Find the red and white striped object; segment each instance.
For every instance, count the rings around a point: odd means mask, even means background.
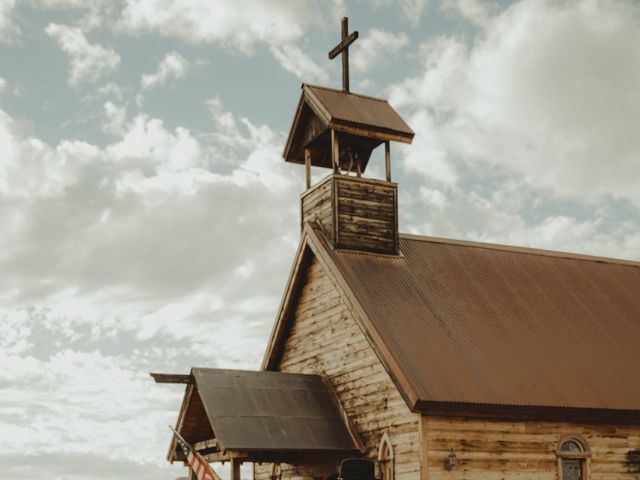
[[[211,467],[202,456],[198,452],[189,451],[187,458],[189,465],[195,474],[198,480],[221,480]]]
[[[221,480],[204,458],[197,452],[195,450],[173,427],[170,427],[174,433],[177,442],[187,459],[187,461],[191,469],[195,474],[198,480]]]

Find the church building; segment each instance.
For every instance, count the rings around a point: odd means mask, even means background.
[[[349,90],[347,49],[358,33],[349,34],[343,19],[343,40],[330,54],[343,56],[343,90],[304,85],[283,154],[285,162],[304,165],[307,189],[300,195],[301,237],[260,371],[194,368],[187,374],[152,374],[157,382],[187,384],[175,430],[210,462],[231,462],[232,480],[240,480],[240,463],[252,462],[255,480],[318,480],[335,473],[337,464],[345,458],[359,457],[373,460],[379,480],[640,480],[640,263],[636,262],[542,250],[404,234],[398,232],[398,185],[392,181],[391,142],[412,143],[413,131],[387,101],[353,93]],[[366,172],[373,149],[385,149],[385,180],[368,178]],[[186,460],[174,437],[167,456],[170,462]],[[314,185],[311,180],[311,169],[326,168],[329,175]]]

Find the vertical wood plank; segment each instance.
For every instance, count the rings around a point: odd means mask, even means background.
[[[340,237],[338,225],[338,204],[339,202],[337,188],[337,177],[334,176],[331,180],[332,186],[331,194],[332,206],[332,230],[333,246],[338,245],[340,240]]]
[[[336,131],[332,129],[331,132],[332,157],[333,169],[334,173],[338,173],[339,159],[339,142],[338,137]]]
[[[241,475],[240,470],[241,462],[236,458],[231,458],[231,475],[230,480],[241,480]]]
[[[305,160],[306,180],[306,189],[308,190],[311,186],[311,154],[309,150],[305,148],[304,152],[305,156]]]
[[[386,175],[386,179],[387,181],[391,181],[391,163],[390,146],[390,142],[386,140],[385,145],[385,159]]]
[[[393,195],[394,227],[395,233],[394,238],[395,246],[394,253],[398,253],[400,251],[399,244],[399,232],[398,197],[397,188],[393,188]]]
[[[429,475],[428,474],[429,463],[428,454],[429,450],[428,437],[428,416],[424,415],[420,416],[419,428],[420,450],[421,480],[428,480]]]

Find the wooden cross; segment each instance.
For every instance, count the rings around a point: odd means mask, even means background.
[[[342,69],[343,91],[349,93],[349,71],[348,48],[358,37],[358,32],[355,31],[348,35],[348,18],[343,16],[341,23],[342,30],[341,33],[341,42],[328,53],[329,59],[335,58],[338,54],[342,54]]]

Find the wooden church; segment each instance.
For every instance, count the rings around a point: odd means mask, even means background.
[[[241,462],[252,462],[255,480],[316,480],[335,473],[337,464],[346,457],[373,459],[379,480],[590,480],[631,480],[640,478],[640,263],[581,255],[404,234],[398,232],[397,184],[391,181],[390,141],[411,143],[414,133],[387,101],[349,92],[347,48],[358,32],[349,35],[343,19],[343,40],[330,55],[343,55],[343,90],[304,85],[284,151],[285,162],[305,164],[307,185],[300,198],[301,238],[260,372],[193,368],[189,374],[152,374],[157,382],[187,384],[175,429],[210,462],[230,461],[233,480],[239,480]],[[385,148],[386,180],[364,177],[372,150]],[[186,461],[174,438],[168,453],[168,461]],[[328,176],[312,186],[311,168],[328,168]]]

